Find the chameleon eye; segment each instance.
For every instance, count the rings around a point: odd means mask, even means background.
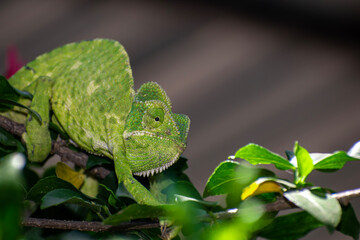
[[[161,126],[164,120],[164,112],[162,108],[150,108],[149,110],[148,108],[143,117],[142,123],[144,128],[151,129],[157,128],[157,127]]]

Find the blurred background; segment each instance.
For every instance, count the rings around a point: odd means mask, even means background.
[[[44,0],[1,0],[0,5],[0,24],[1,28],[0,49],[0,72],[5,73],[5,59],[7,46],[16,45],[24,62],[30,61],[40,54],[67,43],[95,38],[113,38],[124,45],[130,57],[136,89],[144,82],[156,81],[164,88],[172,101],[174,112],[190,115],[191,123],[187,149],[184,154],[189,160],[187,174],[201,192],[209,176],[215,167],[238,149],[250,142],[256,143],[284,156],[284,150],[292,150],[296,140],[311,152],[332,152],[336,150],[348,150],[360,137],[360,2],[356,0],[325,0],[315,1],[305,0],[283,1],[248,0],[235,4],[230,1],[134,1]],[[338,191],[360,187],[360,163],[353,162],[347,164],[342,171],[330,174],[316,172],[308,179],[315,184]],[[329,236],[325,228],[309,233],[304,239],[351,239],[339,234]],[[360,199],[352,202],[360,218]],[[280,174],[281,177],[292,179],[291,175]]]

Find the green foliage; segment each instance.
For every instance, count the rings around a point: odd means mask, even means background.
[[[106,158],[90,155],[84,173],[95,166],[101,166],[110,170],[110,174],[104,179],[94,182],[99,189],[96,196],[89,196],[68,182],[56,177],[53,167],[45,168],[46,164],[42,165],[28,161],[24,155],[25,149],[21,141],[4,130],[0,128],[0,239],[157,239],[163,237],[179,239],[178,234],[182,235],[184,239],[234,239],[253,239],[260,237],[267,239],[288,240],[301,238],[314,229],[325,226],[332,231],[338,231],[355,239],[359,238],[359,222],[351,205],[342,205],[331,195],[332,191],[317,186],[313,183],[307,182],[308,176],[315,170],[327,172],[341,169],[346,162],[360,160],[360,143],[355,144],[348,152],[342,151],[322,154],[310,153],[296,142],[293,151],[286,151],[287,159],[256,144],[249,144],[239,149],[231,159],[221,162],[210,176],[201,195],[184,172],[187,168],[187,159],[182,157],[172,166],[165,171],[148,178],[137,178],[163,205],[153,206],[137,204],[132,196],[122,185],[117,183],[112,161]],[[114,226],[134,221],[145,220],[170,225],[166,228],[141,229],[122,232],[81,233],[67,230],[55,231],[20,227],[21,216],[26,215],[36,218],[46,218],[100,222]],[[273,202],[283,197],[301,209],[297,212],[276,217],[277,212],[266,212],[265,204]],[[273,172],[259,167],[258,164],[272,164],[279,169],[293,172],[294,179],[280,179]],[[7,100],[17,101],[22,93],[10,88],[0,78],[0,91],[8,91]],[[51,136],[54,141],[60,135],[66,137],[54,123]],[[225,197],[227,203],[210,201],[206,197]],[[234,161],[239,158],[244,160]]]
[[[0,159],[0,239],[18,239],[21,233],[21,229],[19,224],[23,210],[22,207],[22,202],[24,193],[24,189],[22,188],[23,180],[21,173],[22,169],[25,164],[25,158],[23,154],[18,153],[14,153],[6,156]]]
[[[339,224],[341,217],[342,212],[341,207],[339,203],[336,199],[332,198],[330,194],[324,193],[322,197],[307,189],[304,189],[300,191],[293,191],[285,192],[284,195],[285,197],[299,207],[303,209],[325,224],[330,226],[335,227]]]
[[[282,157],[258,145],[254,144],[249,144],[244,147],[239,149],[235,154],[234,158],[239,158],[247,160],[249,162],[254,165],[259,164],[274,164],[278,169],[283,170],[294,169],[294,166],[288,161]]]
[[[308,213],[304,211],[300,211],[302,212],[298,212],[282,216],[275,218],[269,225],[264,228],[260,230],[259,235],[260,236],[267,239],[282,240],[295,240],[300,238],[304,236],[309,232],[319,227],[325,226],[323,225],[325,224],[318,220]]]
[[[0,157],[2,157],[13,152],[25,152],[25,149],[21,142],[13,136],[4,130],[5,129],[0,128]]]
[[[29,93],[25,91],[21,91],[17,89],[12,87],[8,82],[5,77],[0,75],[0,111],[11,108],[15,106],[27,109],[27,110],[41,122],[42,120],[39,114],[28,107],[18,102],[19,98],[21,97],[29,99],[32,99],[33,96]]]

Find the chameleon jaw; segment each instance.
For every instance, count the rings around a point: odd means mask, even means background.
[[[165,170],[174,164],[178,159],[180,155],[180,153],[178,153],[171,161],[160,167],[146,171],[139,172],[133,173],[134,175],[138,176],[149,177],[150,175],[153,176],[155,174],[163,172]]]

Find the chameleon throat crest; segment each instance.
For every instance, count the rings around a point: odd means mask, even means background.
[[[132,174],[139,176],[147,177],[151,175],[152,177],[155,174],[160,173],[165,170],[171,166],[176,162],[180,155],[180,153],[178,153],[171,161],[160,167],[146,171],[138,172]]]

